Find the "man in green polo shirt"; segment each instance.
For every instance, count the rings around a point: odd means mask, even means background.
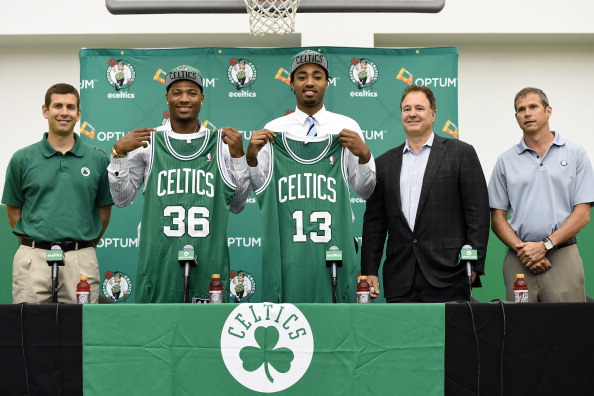
[[[2,203],[6,205],[9,223],[21,242],[13,261],[13,303],[51,303],[51,268],[46,261],[46,251],[54,245],[59,245],[64,252],[64,266],[60,268],[58,283],[58,302],[76,302],[76,286],[81,275],[86,275],[91,286],[91,302],[98,302],[100,278],[97,259],[94,248],[108,225],[113,202],[110,194],[107,172],[109,161],[107,155],[98,149],[83,142],[73,131],[80,118],[80,99],[78,91],[69,84],[56,84],[48,89],[42,109],[43,116],[48,120],[48,131],[39,142],[19,150],[11,158],[6,174]]]

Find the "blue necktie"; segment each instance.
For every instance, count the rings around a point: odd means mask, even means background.
[[[313,117],[309,116],[308,116],[306,120],[310,123],[310,126],[307,133],[307,136],[317,136],[317,130],[315,125],[315,121]]]

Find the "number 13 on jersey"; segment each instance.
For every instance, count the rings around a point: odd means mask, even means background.
[[[292,217],[295,221],[295,232],[293,236],[293,242],[307,242],[307,236],[313,243],[328,243],[332,238],[332,231],[331,227],[332,223],[332,215],[327,211],[314,211],[309,216],[309,224],[317,224],[317,230],[311,231],[308,236],[304,232],[304,213],[301,209],[293,212]]]

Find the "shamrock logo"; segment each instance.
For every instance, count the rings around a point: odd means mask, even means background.
[[[273,384],[274,380],[270,373],[269,366],[271,366],[277,371],[281,373],[287,373],[291,368],[291,363],[294,358],[293,352],[287,347],[276,348],[279,340],[279,333],[275,326],[270,326],[266,327],[262,326],[255,330],[254,335],[256,341],[259,347],[247,346],[241,349],[239,356],[243,363],[243,368],[247,371],[253,372],[257,370],[263,365],[268,380]]]
[[[314,351],[314,339],[311,327],[305,315],[295,305],[289,304],[257,303],[240,304],[229,314],[221,331],[221,354],[226,367],[233,378],[245,387],[260,394],[279,392],[291,387],[303,377],[310,367]]]

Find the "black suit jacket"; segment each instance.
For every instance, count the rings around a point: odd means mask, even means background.
[[[367,201],[363,229],[362,256],[362,274],[377,276],[387,235],[386,257],[383,269],[383,290],[386,298],[404,295],[411,287],[417,262],[430,285],[438,287],[451,286],[467,276],[465,265],[458,260],[460,249],[466,244],[477,250],[478,258],[472,269],[483,275],[489,233],[490,213],[486,180],[476,153],[472,146],[456,139],[448,139],[435,135],[424,177],[418,206],[414,232],[410,228],[401,208],[400,176],[404,144],[387,152],[376,159],[376,170],[377,180],[374,192]]]

